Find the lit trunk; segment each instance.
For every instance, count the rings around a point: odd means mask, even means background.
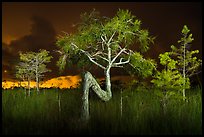
[[[61,107],[60,94],[58,90],[58,108],[59,114],[61,111]]]
[[[39,91],[39,80],[37,68],[36,69],[36,89],[38,93]]]
[[[183,57],[184,59],[183,72],[183,77],[184,81],[183,79],[184,82],[183,87],[184,85],[183,90],[183,100],[185,100],[185,47],[186,45],[184,43],[184,53]]]
[[[161,102],[162,102],[162,107],[163,115],[165,116],[166,115],[167,107],[167,95],[166,91],[167,93],[166,89],[163,93],[165,93],[162,95],[164,95]]]
[[[35,68],[36,66],[35,71],[36,75],[35,73],[36,77],[36,87],[38,93],[39,91],[39,78],[38,73],[39,75],[38,68],[39,65],[38,58],[36,58],[36,64]]]
[[[105,70],[106,82],[106,91],[102,90],[100,86],[97,82],[95,78],[92,76],[90,72],[86,72],[84,78],[84,84],[83,89],[84,93],[82,99],[83,103],[82,110],[82,119],[87,121],[89,118],[89,99],[88,101],[89,93],[89,89],[92,88],[92,89],[98,96],[101,100],[105,101],[109,101],[112,97],[111,89],[110,72],[110,68],[108,68]]]
[[[123,107],[123,102],[122,91],[121,89],[121,93],[120,106],[120,115],[122,119]]]
[[[39,91],[39,79],[40,78],[36,77],[36,87],[38,93]]]

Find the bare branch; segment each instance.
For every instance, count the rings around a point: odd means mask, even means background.
[[[97,55],[98,57],[108,62],[109,62],[109,60],[99,55]]]
[[[106,34],[104,34],[106,42],[108,40]]]
[[[187,70],[186,73],[187,74],[191,71],[192,71],[199,67],[201,65],[195,65],[191,67],[186,69]]]
[[[193,73],[186,76],[188,77],[192,77],[194,75],[201,73],[203,71],[198,71],[197,73]]]
[[[123,68],[123,66],[113,65],[110,67],[114,67]]]
[[[82,49],[79,49],[78,46],[77,46],[73,43],[70,44],[72,45],[76,48],[80,50],[82,52],[88,57],[90,61],[98,66],[103,69],[104,69],[106,68],[94,60],[93,59],[91,55],[89,55],[91,54],[86,51]]]
[[[94,58],[91,58],[90,54],[87,52],[83,52],[86,54],[84,55],[88,55],[87,56],[91,62],[92,62],[98,66],[103,69],[104,69],[106,68],[92,59]]]
[[[102,50],[104,50],[104,46],[102,41]]]
[[[52,51],[57,52],[61,55],[64,53],[60,50],[54,50]]]
[[[182,56],[182,54],[174,52],[170,52],[173,54],[171,55]]]
[[[121,55],[121,53],[125,51],[127,49],[124,48],[122,49],[121,50],[113,59],[110,64],[112,65],[117,58],[117,57]]]
[[[94,54],[90,56],[92,57],[100,55],[98,54],[102,54],[102,52],[101,51],[98,51]]]
[[[102,36],[101,37],[102,40],[105,44],[106,42]]]
[[[129,60],[123,61],[122,62],[123,58],[122,57],[118,63],[113,63],[114,66],[121,65],[129,63],[130,59],[130,55],[128,59]]]
[[[114,36],[116,32],[116,30],[112,35],[108,42],[108,45],[110,43]]]
[[[135,33],[130,31],[127,31],[123,33],[129,33],[135,35],[137,34]]]

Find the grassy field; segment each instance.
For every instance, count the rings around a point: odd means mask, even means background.
[[[2,127],[3,134],[139,134],[137,135],[149,134],[202,134],[202,103],[201,88],[195,88],[187,91],[188,102],[183,102],[182,100],[174,99],[170,99],[167,104],[165,113],[158,97],[154,94],[154,90],[142,88],[132,90],[128,89],[121,91],[117,90],[113,90],[113,98],[107,102],[100,101],[94,93],[90,93],[90,121],[86,124],[81,122],[80,118],[82,102],[81,99],[82,95],[82,91],[78,89],[68,89],[64,90],[54,89],[41,89],[41,93],[39,94],[32,90],[31,97],[25,96],[25,89],[2,90]]]

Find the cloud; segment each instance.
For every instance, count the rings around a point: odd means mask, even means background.
[[[34,16],[31,18],[32,22],[30,33],[30,34],[24,36],[16,40],[11,41],[10,46],[12,47],[13,51],[37,51],[40,49],[49,49],[47,50],[54,49],[55,47],[54,45],[56,33],[52,24],[48,21],[41,17],[37,16]]]
[[[19,51],[24,51],[22,52],[31,51],[37,52],[40,49],[45,49],[51,52],[52,52],[52,50],[56,48],[55,44],[55,40],[56,34],[55,30],[52,24],[48,21],[41,17],[37,16],[32,16],[31,20],[32,22],[30,33],[30,34],[24,36],[10,42],[10,44],[2,43],[2,66],[3,70],[6,69],[12,71],[13,74],[14,72],[15,65],[18,61],[19,55]]]
[[[11,68],[9,66],[11,65],[13,60],[15,57],[15,56],[12,52],[12,48],[8,45],[6,43],[2,43],[2,61],[3,59],[2,63],[3,67],[2,65],[3,70]]]

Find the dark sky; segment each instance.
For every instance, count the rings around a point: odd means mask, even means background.
[[[76,29],[72,25],[80,22],[80,13],[91,11],[94,7],[103,16],[113,17],[116,13],[118,9],[127,9],[139,19],[142,21],[142,28],[148,29],[151,35],[157,36],[155,43],[150,49],[146,56],[157,59],[158,58],[158,54],[166,51],[170,49],[170,45],[174,44],[176,45],[181,36],[181,30],[183,25],[187,25],[193,34],[194,39],[192,49],[199,49],[200,51],[199,57],[201,58],[202,54],[202,4],[197,2],[187,2],[183,3],[175,2],[159,2],[129,2],[125,3],[119,2],[115,3],[107,2],[102,3],[100,2],[91,3],[87,2],[79,2],[73,3],[69,2],[65,3],[47,3],[40,2],[38,3],[30,3],[32,2],[25,3],[3,2],[2,7],[2,75],[2,79],[9,79],[14,77],[14,66],[18,59],[18,51],[37,51],[40,49],[48,49],[54,57],[52,61],[48,66],[53,71],[47,77],[49,78],[59,76],[58,69],[55,64],[58,57],[52,50],[57,48],[55,44],[57,34],[58,36],[63,31],[71,33]],[[72,67],[66,69],[63,75],[74,75],[81,72]],[[113,75],[122,75],[124,71],[115,71],[112,72]],[[96,75],[99,70],[93,70]],[[7,70],[7,72],[3,71]]]

